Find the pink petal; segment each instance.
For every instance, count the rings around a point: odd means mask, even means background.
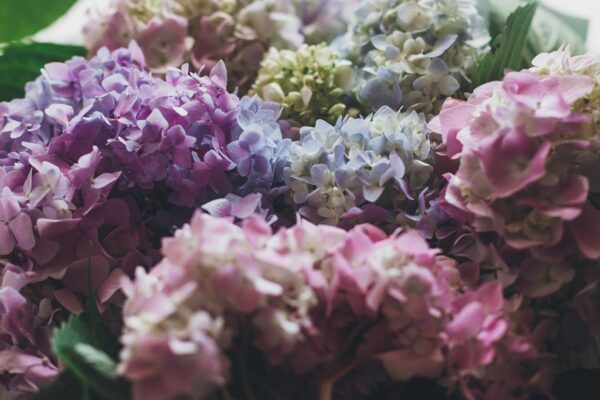
[[[19,214],[21,210],[21,207],[18,202],[12,191],[9,187],[4,187],[2,191],[0,202],[0,218],[3,217],[7,221],[11,220]]]
[[[596,259],[600,258],[600,244],[598,240],[600,237],[600,211],[596,210],[593,206],[587,203],[584,207],[580,216],[570,224],[570,226],[580,251],[587,257],[591,259]]]
[[[503,308],[504,300],[503,294],[502,287],[499,283],[490,282],[483,285],[477,290],[477,297],[484,306],[487,312],[493,312],[501,310]]]
[[[27,250],[31,250],[35,245],[35,237],[33,232],[33,228],[31,218],[26,213],[21,213],[8,224],[20,248]]]
[[[14,237],[9,227],[3,223],[0,222],[0,255],[6,255],[10,254],[13,250],[16,242]]]
[[[222,87],[226,87],[227,85],[228,78],[227,74],[227,70],[224,61],[220,61],[211,69],[210,76],[213,81]]]
[[[119,177],[121,175],[120,171],[115,173],[105,173],[98,176],[93,179],[93,182],[92,187],[95,189],[101,189],[106,188],[113,184]]]
[[[59,303],[68,311],[73,314],[78,314],[84,309],[79,299],[72,291],[65,289],[60,289],[54,292],[54,296]]]
[[[558,82],[558,91],[567,103],[571,105],[575,102],[591,92],[594,86],[593,80],[590,76],[574,75],[557,76]]]
[[[100,303],[104,303],[109,300],[112,296],[120,290],[123,284],[127,277],[123,270],[119,269],[114,269],[105,280],[98,289],[97,293],[98,299]]]
[[[511,72],[506,75],[503,82],[503,88],[507,95],[515,101],[527,106],[532,109],[536,109],[540,100],[547,94],[547,87],[542,84],[540,77],[529,71],[524,71],[520,72]]]
[[[229,200],[225,199],[217,199],[202,205],[202,209],[209,213],[211,215],[217,217],[228,217],[232,215],[231,208],[231,204]]]
[[[261,201],[262,196],[259,194],[251,194],[242,198],[235,202],[231,210],[231,214],[235,217],[241,219],[246,219],[255,212]]]
[[[485,316],[485,311],[481,303],[475,302],[467,305],[461,309],[451,322],[447,325],[447,331],[453,342],[463,342],[475,336],[481,329]]]

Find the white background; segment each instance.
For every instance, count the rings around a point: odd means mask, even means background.
[[[60,43],[73,43],[78,44],[82,43],[81,28],[85,20],[85,11],[92,3],[99,8],[110,0],[80,0],[68,14],[59,20],[52,26],[36,36],[36,40],[48,41]],[[589,49],[600,53],[600,0],[542,0],[542,2],[559,11],[590,20],[590,27],[588,35],[588,45]]]

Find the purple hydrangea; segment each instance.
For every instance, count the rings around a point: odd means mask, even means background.
[[[101,310],[121,304],[120,283],[123,277],[132,275],[136,266],[152,266],[156,261],[161,238],[171,233],[173,228],[189,218],[194,208],[228,195],[252,195],[257,191],[268,200],[274,185],[282,184],[283,161],[278,161],[289,145],[282,137],[277,121],[280,111],[276,105],[249,98],[241,99],[227,91],[227,71],[221,62],[206,77],[188,73],[187,68],[169,70],[164,79],[155,77],[148,71],[141,49],[133,42],[128,48],[111,52],[103,48],[93,59],[75,58],[67,62],[46,64],[40,77],[26,87],[26,98],[0,104],[0,254],[3,264],[10,262],[23,282],[21,286],[46,287],[43,295],[59,311],[80,312],[87,289],[87,265],[91,259],[93,289]],[[0,340],[0,358],[10,346],[3,335]],[[9,311],[0,308],[0,319]]]
[[[284,139],[278,121],[282,107],[275,103],[261,101],[257,96],[243,98],[240,103],[240,108],[237,118],[237,124],[232,131],[231,140],[227,147],[228,156],[237,164],[237,170],[240,176],[246,178],[247,182],[240,188],[243,193],[260,192],[270,191],[274,184],[283,182],[283,172],[291,144],[291,139]]]

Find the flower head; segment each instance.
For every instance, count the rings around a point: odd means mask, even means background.
[[[384,107],[365,119],[341,118],[334,126],[319,120],[315,127],[302,128],[300,141],[291,146],[290,165],[286,170],[286,180],[295,203],[300,206],[300,213],[310,220],[338,225],[343,219],[363,215],[366,220],[389,220],[391,209],[405,216],[411,212],[410,204],[426,186],[433,171],[428,134],[423,116],[415,112],[401,113]]]
[[[361,0],[283,0],[291,3],[302,24],[302,32],[308,44],[318,44],[324,42],[329,43],[346,32],[348,25],[352,19],[353,15],[353,10],[360,4]]]
[[[401,106],[431,115],[436,114],[445,98],[460,94],[460,88],[473,69],[486,48],[488,36],[474,1],[457,1],[376,0],[365,2],[358,8],[354,22],[350,27],[344,47],[349,49],[350,57],[355,60],[360,69],[359,99],[365,106],[374,110],[384,105],[397,109]]]
[[[462,285],[456,263],[440,255],[415,231],[389,236],[373,226],[363,225],[348,231],[302,221],[290,228],[274,233],[260,217],[253,216],[237,227],[232,220],[197,213],[187,225],[163,241],[164,259],[149,273],[140,270],[128,291],[128,299],[124,307],[125,326],[119,371],[133,382],[134,399],[141,399],[153,390],[164,398],[190,394],[203,398],[229,382],[228,366],[241,360],[226,355],[248,350],[243,339],[253,338],[252,345],[270,364],[268,370],[285,371],[289,368],[301,375],[335,369],[350,359],[355,359],[353,377],[361,377],[375,367],[394,381],[407,381],[415,376],[435,379],[451,388],[467,379],[476,388],[495,381],[495,375],[488,376],[484,371],[500,367],[509,353],[516,368],[538,355],[529,337],[514,333],[499,283],[491,283],[473,291]],[[528,390],[529,383],[497,380],[510,390]]]
[[[342,101],[342,96],[349,91],[353,80],[353,73],[351,63],[346,60],[341,60],[336,52],[325,45],[311,46],[304,45],[295,51],[271,49],[262,62],[257,79],[252,88],[251,92],[255,93],[267,100],[283,104],[283,113],[282,118],[299,127],[313,124],[319,119],[323,119],[333,123],[346,112],[346,107]]]
[[[103,47],[114,49],[127,45],[132,40],[136,40],[140,45],[152,70],[165,72],[168,67],[178,67],[185,61],[190,61],[198,71],[205,67],[210,71],[222,60],[226,63],[233,83],[245,93],[254,78],[263,55],[270,46],[281,48],[296,48],[304,41],[300,32],[300,23],[288,7],[275,0],[247,0],[205,1],[169,0],[160,2],[144,0],[113,0],[107,10],[90,10],[90,19],[84,29],[88,47],[93,54]]]
[[[515,284],[529,296],[538,297],[554,293],[573,278],[572,262],[579,257],[595,259],[600,256],[591,246],[587,238],[600,228],[600,213],[592,207],[588,200],[592,181],[579,163],[597,148],[599,142],[595,135],[593,113],[583,105],[594,93],[596,84],[593,78],[584,71],[594,71],[590,60],[583,62],[591,69],[578,69],[569,65],[578,65],[580,59],[563,58],[562,51],[556,54],[537,57],[535,68],[530,71],[512,72],[507,74],[502,82],[495,82],[478,88],[467,103],[448,102],[430,126],[442,135],[450,156],[460,159],[460,165],[455,174],[448,174],[449,184],[444,199],[452,206],[466,213],[468,222],[478,232],[495,232],[501,240],[500,248],[506,245],[512,250],[507,255],[522,275]],[[517,258],[512,253],[521,253]]]
[[[255,99],[240,99],[227,90],[227,71],[221,62],[207,75],[201,77],[184,70],[169,69],[164,79],[153,76],[147,69],[141,49],[133,42],[128,49],[100,50],[92,59],[75,58],[66,62],[46,64],[41,77],[27,86],[26,97],[1,104],[0,135],[0,257],[18,263],[18,275],[49,301],[56,301],[60,315],[82,311],[82,300],[87,294],[87,264],[93,264],[92,287],[101,309],[121,307],[122,298],[119,294],[123,277],[132,276],[137,266],[149,267],[155,263],[161,238],[187,219],[193,208],[236,192],[240,196],[260,192],[267,198],[274,187],[283,183],[283,158],[288,144],[282,137],[277,121],[280,111],[278,106]],[[236,215],[248,215],[263,204],[257,204],[252,211]]]

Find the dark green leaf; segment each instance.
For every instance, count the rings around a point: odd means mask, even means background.
[[[64,61],[78,55],[83,56],[86,52],[84,48],[79,46],[61,45],[46,43],[35,43],[18,43],[7,45],[0,49],[0,101],[23,97],[26,83],[34,80],[38,77],[43,66],[48,63],[58,61]]]
[[[48,385],[41,387],[40,391],[30,398],[32,400],[79,399],[83,397],[83,390],[82,386],[75,375],[68,371],[65,371],[54,381]]]
[[[473,80],[474,87],[492,81],[502,79],[505,69],[512,69],[516,70],[520,68],[527,37],[538,5],[537,1],[518,7],[507,19],[506,24],[502,32],[493,39],[491,52],[486,55],[478,67]]]
[[[89,388],[89,392],[100,399],[111,400],[127,400],[129,397],[129,390],[127,382],[117,377],[116,370],[116,362],[112,359],[104,352],[84,343],[80,343],[72,346],[62,348],[60,358],[70,371],[72,371],[85,388]]]
[[[69,10],[76,0],[0,0],[0,42],[9,42],[21,39],[36,33],[49,25]]]
[[[82,392],[82,398],[113,400],[126,400],[130,397],[128,383],[116,375],[116,361],[118,357],[119,347],[118,340],[101,318],[96,306],[91,283],[90,274],[88,274],[88,299],[84,312],[77,316],[73,316],[54,333],[52,344],[53,351],[67,369],[67,373],[71,374],[78,379]]]

